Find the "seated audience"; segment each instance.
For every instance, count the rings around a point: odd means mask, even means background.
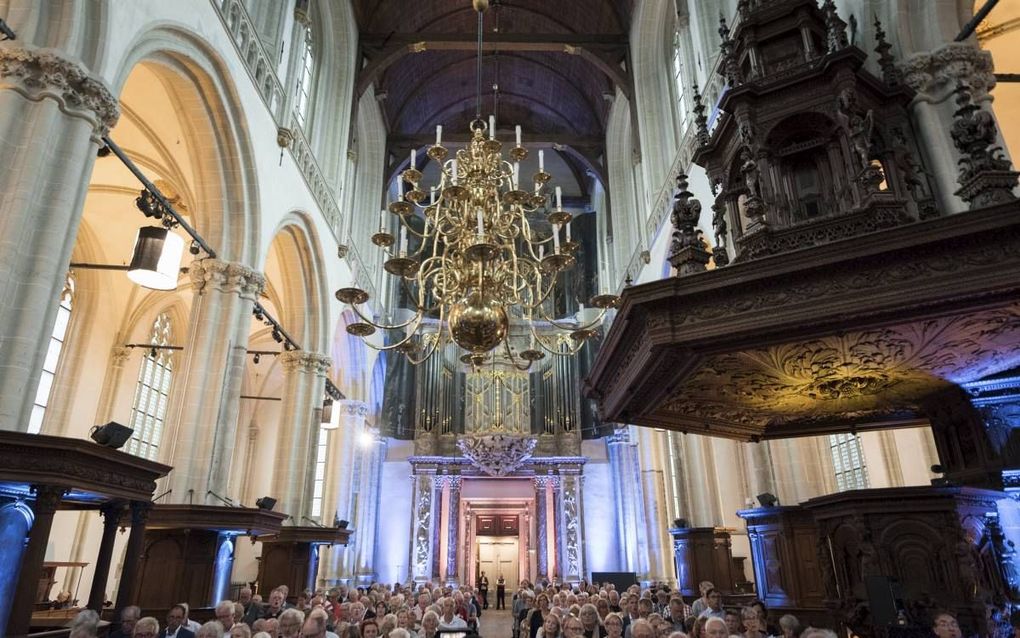
[[[295,608],[282,610],[278,618],[279,627],[278,631],[280,638],[298,638],[301,633],[301,629],[305,619],[305,614],[301,611]]]
[[[99,619],[99,615],[93,610],[86,609],[81,611],[75,616],[70,625],[70,629],[69,638],[96,638],[98,634]]]
[[[135,622],[133,629],[132,638],[157,638],[161,635],[159,623],[154,617],[144,617]]]
[[[223,625],[218,621],[209,621],[201,625],[196,633],[196,638],[224,638],[224,633]]]
[[[140,617],[141,611],[139,607],[134,605],[126,606],[121,612],[120,617],[120,627],[108,634],[108,638],[131,638],[133,635],[133,631],[136,624]]]
[[[160,638],[195,638],[195,633],[183,625],[185,621],[187,612],[186,608],[182,604],[172,605],[167,614],[167,625],[160,634]]]

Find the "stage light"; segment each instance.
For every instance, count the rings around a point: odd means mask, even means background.
[[[333,419],[333,399],[327,396],[322,404],[320,422],[320,427],[325,430],[334,430],[339,428],[339,421]]]
[[[174,290],[177,286],[180,265],[184,249],[184,240],[178,235],[165,228],[156,226],[146,226],[139,229],[134,248],[133,255],[127,274],[130,280],[144,287],[157,290]]]
[[[360,446],[364,448],[369,448],[374,442],[374,437],[372,433],[368,429],[364,429],[359,435],[358,441]]]
[[[263,510],[272,511],[278,501],[274,498],[265,496],[258,499],[255,503],[256,507]]]
[[[104,425],[93,427],[90,433],[91,438],[98,444],[114,449],[118,449],[124,445],[130,438],[134,429],[112,421]]]
[[[346,530],[349,525],[349,521],[340,519],[336,514],[334,520],[334,525],[337,529]]]

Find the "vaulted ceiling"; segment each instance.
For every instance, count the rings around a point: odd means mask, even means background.
[[[612,96],[618,86],[629,95],[630,81],[626,71],[627,40],[634,0],[572,0],[564,3],[545,0],[492,0],[490,9],[484,14],[484,51],[482,73],[483,114],[496,113],[500,130],[521,124],[529,138],[572,147],[592,156],[600,155]],[[355,0],[364,63],[358,83],[359,94],[373,85],[381,103],[389,131],[391,147],[409,145],[434,134],[435,126],[441,123],[448,134],[465,133],[475,115],[477,14],[468,0]]]

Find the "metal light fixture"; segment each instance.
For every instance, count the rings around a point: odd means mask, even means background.
[[[400,222],[399,238],[388,232],[385,209],[372,242],[387,253],[384,269],[399,279],[412,305],[413,317],[390,325],[374,321],[358,308],[368,300],[368,293],[354,284],[336,291],[337,300],[350,305],[361,321],[347,325],[347,332],[364,339],[371,348],[400,351],[414,364],[421,363],[452,341],[466,352],[460,359],[477,367],[487,360],[494,349],[503,345],[506,359],[522,371],[549,353],[559,355],[574,355],[595,332],[607,310],[620,304],[617,295],[599,294],[588,302],[599,311],[585,314],[583,306],[576,316],[556,320],[549,309],[558,275],[575,265],[579,243],[571,238],[571,213],[563,209],[561,189],[556,187],[553,209],[545,186],[552,176],[545,171],[543,151],[539,151],[539,166],[529,185],[520,175],[520,164],[529,154],[522,144],[522,127],[516,126],[516,143],[503,158],[503,143],[496,138],[494,115],[485,122],[481,118],[480,73],[483,2],[478,3],[478,81],[476,118],[470,125],[471,141],[453,155],[442,144],[442,126],[437,126],[435,143],[426,154],[440,166],[439,184],[431,190],[423,186],[415,149],[410,151],[410,167],[398,176],[398,197],[387,208]],[[510,344],[511,320],[528,327],[527,347],[515,353]],[[378,346],[367,340],[377,329],[402,331],[390,345]],[[532,229],[533,214],[544,212],[552,232]],[[425,221],[420,232],[409,221],[419,212]],[[408,239],[419,243],[413,251]],[[413,188],[405,193],[405,181]]]
[[[185,246],[183,238],[166,228],[157,226],[146,226],[139,229],[134,247],[132,259],[127,273],[130,280],[144,287],[157,290],[174,290],[177,286],[180,265]]]
[[[320,425],[321,429],[326,430],[334,430],[339,428],[339,419],[334,419],[333,400],[332,398],[327,396],[324,400],[321,410]]]
[[[100,426],[94,426],[90,433],[90,437],[98,444],[114,449],[118,449],[124,445],[130,438],[134,430],[131,428],[112,421],[104,425]]]

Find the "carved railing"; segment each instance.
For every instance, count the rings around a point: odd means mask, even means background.
[[[343,225],[342,217],[333,189],[325,177],[303,132],[295,117],[286,113],[288,103],[282,84],[275,71],[276,64],[263,46],[253,22],[241,0],[210,0],[229,34],[255,86],[278,128],[288,128],[292,137],[288,148],[310,191],[317,203],[338,245],[343,243],[341,237]]]

